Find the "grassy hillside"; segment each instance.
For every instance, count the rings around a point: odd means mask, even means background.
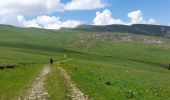
[[[0,70],[0,99],[3,100],[10,100],[14,99],[14,100],[16,99],[17,100],[19,96],[20,96],[24,93],[22,92],[27,92],[25,91],[28,87],[28,85],[32,84],[32,83],[37,75],[38,75],[40,70],[41,70],[41,65],[34,65],[30,64],[32,65],[18,66],[17,68],[13,69]]]
[[[55,58],[61,56],[62,53],[76,53],[75,51],[69,50],[64,49],[65,42],[67,42],[71,41],[74,37],[75,36],[71,34],[73,33],[68,33],[64,31],[60,31],[60,32],[52,30],[35,29],[33,28],[28,29],[18,28],[10,26],[2,26],[1,24],[0,29],[0,51],[1,49],[0,56],[1,54],[0,59],[6,60],[12,62],[10,61],[17,62],[29,62],[38,63],[38,62],[42,63],[47,63],[49,59],[49,58],[53,57]]]
[[[100,26],[84,25],[82,25],[76,28],[75,30],[84,31],[99,32],[114,32],[129,33],[141,35],[146,35],[161,36],[168,38],[170,37],[170,27],[166,26],[154,25],[136,24],[128,26],[124,25],[114,25]]]
[[[168,63],[170,59],[170,54],[169,50],[162,50],[155,47],[145,47],[141,45],[135,45],[131,46],[128,44],[118,44],[113,48],[112,46],[111,50],[113,50],[112,54],[108,55],[109,56],[104,56],[104,54],[96,55],[79,55],[71,57],[72,58],[65,61],[61,65],[68,70],[77,84],[88,94],[90,94],[92,100],[110,100],[114,99],[123,100],[127,99],[140,100],[158,100],[163,99],[168,100],[170,95],[169,88],[170,90],[169,84],[169,80],[170,74],[168,68]]]
[[[126,26],[85,26],[81,26],[75,29],[70,29],[64,28],[60,30],[50,30],[31,28],[19,28],[11,26],[0,25],[0,65],[17,65],[21,63],[30,64],[45,64],[49,63],[49,59],[53,57],[56,62],[62,62],[61,65],[63,67],[67,70],[72,77],[73,81],[82,89],[82,91],[89,95],[92,100],[114,100],[112,99],[121,100],[129,99],[136,100],[158,100],[162,99],[166,100],[170,99],[170,81],[168,80],[170,76],[170,72],[168,69],[168,65],[170,62],[170,52],[169,27],[159,26],[138,25]],[[60,83],[63,83],[61,77],[59,77],[54,66],[54,71],[49,77],[47,84],[51,84],[48,86],[49,92],[59,94],[59,92],[68,92],[63,90],[66,87],[60,88],[53,88],[56,86],[61,86]],[[65,98],[66,93],[62,93],[61,96],[56,97],[53,93],[51,99],[52,98]],[[0,70],[0,74],[4,73],[9,70]],[[6,94],[0,94],[0,97],[9,94],[5,92]],[[65,55],[68,57],[63,60],[63,55]],[[4,80],[0,80],[0,83],[6,82]]]

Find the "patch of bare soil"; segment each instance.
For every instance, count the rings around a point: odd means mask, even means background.
[[[86,95],[78,88],[76,86],[72,81],[70,76],[64,68],[60,67],[58,67],[59,70],[61,75],[63,76],[67,83],[67,87],[68,85],[70,92],[71,90],[71,96],[72,100],[88,100],[88,96]]]

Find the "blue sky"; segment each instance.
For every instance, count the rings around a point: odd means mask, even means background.
[[[3,24],[8,24],[25,27],[34,27],[45,28],[58,29],[62,27],[76,27],[77,25],[84,24],[106,25],[113,24],[123,24],[127,25],[132,24],[153,24],[166,25],[170,25],[170,15],[169,11],[170,7],[170,0],[2,0],[0,3],[0,10],[1,8],[0,17],[0,23]]]
[[[123,20],[128,21],[129,20],[127,16],[128,13],[132,11],[139,10],[141,10],[142,11],[145,18],[146,19],[153,18],[157,20],[160,24],[166,25],[170,23],[170,0],[104,0],[109,4],[105,7],[100,9],[91,10],[77,11],[73,11],[59,12],[51,14],[51,15],[60,16],[63,20],[70,19],[70,18],[73,19],[81,20],[85,21],[89,24],[91,24],[93,19],[95,16],[96,11],[101,11],[107,8],[108,9],[112,12],[112,16],[115,18],[119,18]],[[62,0],[65,2],[69,2],[71,0]]]

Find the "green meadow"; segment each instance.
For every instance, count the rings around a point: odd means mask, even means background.
[[[170,100],[170,72],[168,69],[170,62],[170,40],[166,37],[150,35],[141,35],[129,33],[111,32],[102,32],[94,30],[89,32],[85,30],[85,31],[73,29],[50,30],[31,28],[21,28],[10,26],[0,25],[0,66],[15,65],[17,66],[12,69],[0,69],[0,99],[7,100],[17,99],[17,97],[24,93],[28,86],[33,82],[35,78],[42,69],[44,65],[49,64],[50,57],[54,59],[55,65],[51,66],[52,70],[46,81],[46,87],[50,95],[49,100],[69,100],[69,91],[65,85],[65,81],[59,73],[57,68],[58,64],[67,70],[73,81],[84,93],[88,95],[90,100]]]

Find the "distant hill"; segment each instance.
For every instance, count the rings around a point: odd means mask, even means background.
[[[81,31],[96,32],[114,32],[129,33],[137,34],[142,35],[148,35],[159,36],[163,37],[170,38],[170,28],[169,26],[153,25],[137,24],[133,24],[135,25],[111,25],[101,26],[85,25],[78,26],[78,27],[73,30],[77,30]]]
[[[73,28],[61,28],[60,31],[71,31],[78,32],[76,31],[89,32],[113,32],[128,33],[140,35],[145,35],[158,36],[168,38],[170,38],[170,26],[155,25],[141,24],[136,24],[132,25],[106,25],[104,26],[100,25],[102,26],[92,25],[81,25],[77,27],[72,29]],[[20,30],[21,28],[9,25],[4,25],[0,24],[0,28],[1,32],[3,30],[7,30],[16,29]],[[30,28],[33,29],[37,29],[35,28]]]

